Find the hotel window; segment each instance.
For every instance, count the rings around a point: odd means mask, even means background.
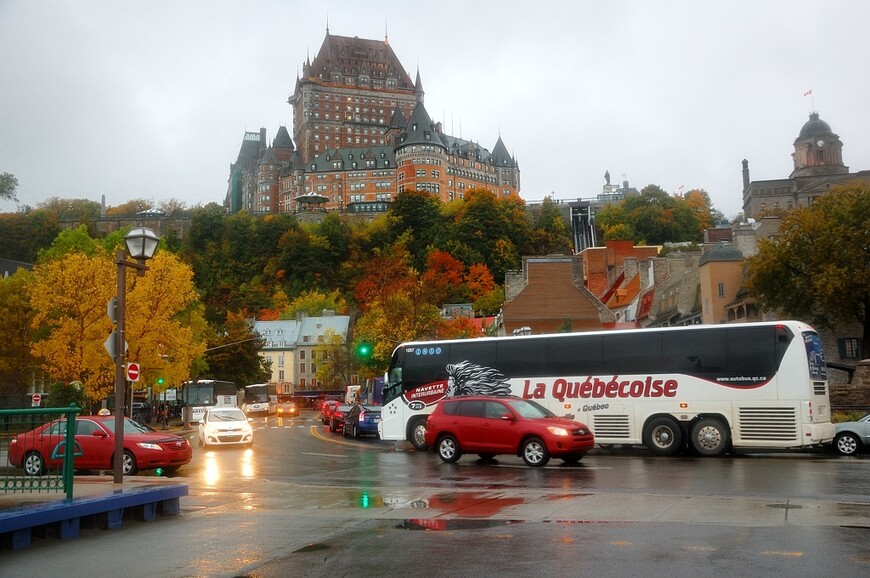
[[[299,353],[299,359],[302,360],[306,358],[306,351],[304,350],[300,350]]]
[[[279,381],[284,381],[285,379],[284,370],[279,370]]]
[[[725,284],[719,281],[718,286],[718,296],[720,297],[724,297],[725,295]]]
[[[300,373],[306,373],[306,364],[304,363],[300,363]]]

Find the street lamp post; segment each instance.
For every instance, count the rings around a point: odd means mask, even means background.
[[[123,483],[123,447],[124,415],[126,391],[126,372],[125,355],[126,351],[125,330],[126,302],[126,267],[133,267],[141,276],[147,268],[144,264],[145,260],[152,258],[159,242],[159,237],[149,228],[139,227],[130,231],[124,238],[126,249],[118,250],[115,261],[117,265],[117,290],[115,316],[116,321],[115,344],[115,441],[113,471],[115,483]],[[127,252],[136,262],[128,261],[126,257]]]

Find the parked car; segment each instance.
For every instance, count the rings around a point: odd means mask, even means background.
[[[870,446],[870,414],[864,416],[856,421],[836,423],[833,444],[835,451],[841,455],[848,456],[854,455],[860,452],[866,447]]]
[[[186,439],[168,433],[155,431],[125,417],[123,437],[124,455],[122,465],[123,475],[133,475],[142,470],[162,468],[166,471],[173,471],[190,462],[192,455],[192,448]],[[10,440],[8,456],[10,464],[24,469],[26,475],[41,475],[48,471],[62,468],[63,447],[68,423],[66,418],[50,422],[25,433],[19,434]],[[79,470],[113,470],[115,445],[115,416],[77,416],[76,420],[74,469]]]
[[[484,460],[500,454],[520,455],[527,465],[541,468],[553,457],[561,459],[568,463],[578,462],[594,445],[594,437],[591,431],[585,424],[556,416],[550,411],[536,402],[515,397],[473,396],[461,396],[441,400],[426,422],[426,444],[435,450],[443,461],[451,463],[459,459],[463,453],[476,453]]]
[[[344,429],[346,415],[350,410],[352,406],[346,405],[337,405],[330,411],[329,428],[331,432],[336,432],[340,429]]]
[[[277,408],[277,415],[280,417],[294,417],[298,415],[298,407],[295,402],[285,402],[279,404]]]
[[[251,425],[253,418],[249,418],[238,408],[225,407],[221,408],[207,408],[197,427],[199,444],[202,448],[214,445],[245,445],[249,447],[253,445],[253,429]]]
[[[381,407],[372,405],[358,404],[351,407],[346,416],[343,430],[343,434],[347,437],[358,438],[363,435],[378,435],[378,424],[381,419]]]
[[[325,425],[329,425],[331,413],[335,408],[339,406],[339,401],[335,400],[324,400],[321,405],[320,416],[321,421]]]

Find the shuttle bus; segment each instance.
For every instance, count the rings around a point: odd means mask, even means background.
[[[213,407],[238,407],[238,390],[234,382],[208,379],[183,382],[180,390],[186,424],[190,422],[196,423],[201,420],[206,408]]]
[[[255,413],[263,413],[269,415],[276,413],[277,409],[277,385],[264,383],[245,386],[244,391],[243,410],[246,414]]]
[[[590,425],[599,444],[644,445],[658,455],[675,455],[687,447],[702,455],[718,455],[735,448],[797,448],[827,443],[833,438],[826,368],[818,334],[808,324],[792,321],[696,326],[404,343],[395,348],[385,380],[384,403],[379,431],[382,440],[408,440],[423,449],[426,418],[440,398],[473,394],[517,396],[539,402],[558,415],[569,417]]]

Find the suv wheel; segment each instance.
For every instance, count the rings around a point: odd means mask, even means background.
[[[461,452],[457,440],[451,435],[444,435],[438,442],[437,449],[439,457],[446,463],[452,463],[457,461],[461,456]]]
[[[542,467],[546,465],[550,458],[549,454],[544,443],[540,438],[533,437],[526,440],[521,447],[521,454],[524,461],[528,466],[535,467]]]

